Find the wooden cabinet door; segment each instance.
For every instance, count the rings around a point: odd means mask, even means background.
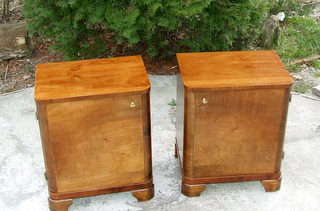
[[[195,177],[209,177],[235,175],[274,173],[280,170],[280,160],[283,144],[284,129],[286,120],[286,115],[288,104],[288,89],[258,89],[256,90],[216,91],[212,92],[195,92],[195,103],[194,144],[193,173]]]
[[[50,149],[50,156],[53,163],[47,163],[53,170],[54,180],[56,184],[53,184],[57,192],[70,192],[84,190],[123,186],[124,185],[144,182],[145,178],[144,174],[145,166],[144,152],[142,106],[143,99],[141,95],[135,95],[133,96],[104,97],[53,103],[47,105],[47,114],[49,133],[49,140],[46,140],[46,147]]]

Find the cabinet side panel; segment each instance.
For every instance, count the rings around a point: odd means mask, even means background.
[[[144,156],[145,174],[145,179],[146,181],[152,179],[152,157],[151,130],[150,110],[150,92],[148,92],[148,93],[141,96],[142,98],[142,121],[143,129],[144,149]]]
[[[55,167],[54,158],[52,153],[52,149],[50,141],[49,130],[48,126],[47,113],[47,105],[43,103],[38,103],[37,101],[36,105],[37,109],[37,114],[40,132],[41,138],[42,147],[45,164],[45,168],[48,186],[49,191],[53,192],[57,191],[56,177],[55,174]]]
[[[287,93],[287,89],[259,89],[257,90],[223,91],[207,92],[197,92],[196,96],[194,144],[194,172],[195,177],[211,177],[254,174],[262,174],[275,173],[280,169],[277,167],[283,144],[283,132],[285,124]],[[207,98],[207,104],[202,103],[203,98]]]
[[[184,113],[184,130],[183,151],[183,170],[184,176],[192,178],[193,176],[194,178],[194,145],[195,141],[194,137],[195,133],[195,96],[194,92],[184,89],[185,96],[184,97],[185,101],[184,104],[185,108]]]
[[[193,154],[194,120],[194,94],[186,89],[185,88],[181,79],[181,75],[178,73],[177,82],[177,116],[176,125],[177,135],[176,133],[177,138],[179,153],[183,175],[187,177],[193,177]]]
[[[291,93],[290,94],[291,89],[289,87],[288,89],[284,89],[285,94],[284,94],[283,107],[282,105],[283,110],[282,121],[281,120],[280,130],[280,134],[279,136],[280,142],[278,147],[277,158],[276,166],[275,167],[276,171],[280,171],[281,170],[281,166],[283,151],[284,142],[286,127],[288,110]]]
[[[70,102],[54,103],[48,105],[47,109],[50,131],[50,139],[56,167],[57,191],[61,193],[105,188],[116,187],[140,183],[145,181],[145,171],[144,142],[142,121],[142,104],[141,95],[134,95],[132,96],[125,96],[83,100]]]

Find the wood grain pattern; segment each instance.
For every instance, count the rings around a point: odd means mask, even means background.
[[[36,103],[38,117],[38,121],[40,130],[41,140],[43,153],[45,164],[45,176],[47,180],[48,185],[48,189],[54,192],[58,191],[57,190],[56,185],[56,179],[54,165],[49,165],[54,163],[54,158],[52,155],[52,147],[49,143],[50,138],[49,133],[46,104],[38,103]]]
[[[287,102],[286,95],[287,89],[258,89],[256,90],[226,91],[204,92],[196,93],[195,123],[194,130],[194,148],[193,165],[194,173],[190,177],[200,177],[242,175],[251,174],[274,173],[280,170],[277,164],[281,156],[278,156],[278,149],[283,141],[283,117]],[[208,104],[204,105],[201,102],[204,97],[208,100]]]
[[[241,51],[237,52],[214,52],[192,53],[178,53],[177,57],[184,84],[187,89],[204,91],[221,90],[229,90],[255,88],[272,87],[290,87],[292,80],[284,66],[281,62],[277,54],[273,51]]]
[[[85,62],[78,65],[67,63],[60,76],[52,72],[57,81],[48,79],[41,81],[40,79],[48,76],[46,69],[38,72],[41,83],[36,84],[36,90],[43,92],[37,95],[45,98],[36,98],[39,121],[50,199],[59,201],[52,204],[53,209],[59,210],[61,200],[124,191],[143,191],[136,194],[139,200],[151,199],[153,194],[150,115],[149,82],[146,75],[146,71],[137,78],[133,78],[130,70],[127,77],[122,78],[124,73],[124,62],[128,61],[130,68],[136,67],[129,62],[136,62],[138,76],[141,65],[140,57],[120,59],[119,68],[117,69],[117,59],[106,62],[100,61]],[[95,68],[99,67],[102,63],[110,67],[102,68],[106,77],[111,81],[105,81],[100,85],[81,90],[76,89],[73,83],[84,88],[76,80],[69,83],[70,78],[63,74],[68,73],[70,68],[75,68],[79,77],[85,80],[94,80],[103,73]],[[54,94],[55,90],[46,90],[53,84],[60,88],[65,87],[66,93]],[[143,86],[127,81],[132,79],[140,81]],[[86,67],[88,65],[93,65],[93,70]],[[55,67],[61,68],[63,63]],[[118,93],[115,86],[119,86]],[[147,89],[142,91],[141,86]],[[41,68],[47,68],[46,64]],[[54,70],[49,68],[49,72]]]
[[[141,56],[130,56],[126,57],[123,57],[100,59],[66,62],[43,64],[38,64],[37,66],[35,86],[35,99],[38,101],[49,101],[88,96],[96,96],[110,94],[115,94],[131,92],[142,93],[146,93],[150,87],[150,85],[144,65]]]
[[[57,192],[63,192],[78,191],[79,185],[85,190],[91,188],[95,189],[110,186],[110,187],[140,182],[144,181],[144,155],[142,119],[141,98],[139,95],[125,97],[118,97],[84,100],[74,102],[52,103],[47,106],[48,126],[50,129],[50,139],[52,147],[52,152],[54,155],[57,186]],[[131,102],[136,104],[135,108],[130,107]]]
[[[275,181],[282,177],[280,172],[287,113],[292,79],[282,66],[278,57],[271,51],[256,52],[196,53],[178,54],[178,61],[182,77],[178,77],[177,102],[177,150],[182,169],[182,179],[184,184],[189,185],[228,182],[250,181],[254,180]],[[233,80],[229,81],[229,74],[233,74]],[[235,80],[239,83],[234,84]]]
[[[37,103],[40,116],[39,122],[41,126],[42,139],[44,152],[46,163],[46,172],[48,179],[49,192],[62,194],[72,192],[77,192],[123,186],[145,182],[152,178],[150,122],[150,118],[144,115],[149,114],[149,94],[135,95],[124,97],[123,96],[106,98],[108,97],[76,101],[41,104]],[[131,102],[135,102],[135,108],[130,107]]]
[[[281,172],[280,171],[275,173],[265,174],[267,173],[259,174],[240,175],[226,176],[222,176],[204,177],[194,178],[186,177],[183,173],[183,171],[181,171],[181,175],[183,183],[185,184],[194,185],[201,184],[199,185],[206,184],[215,183],[236,182],[240,182],[261,180],[271,180],[269,181],[277,180],[282,177],[281,176]],[[181,158],[179,153],[177,153],[181,170],[183,170],[182,165],[183,161]],[[175,145],[178,151],[179,151],[178,147],[177,139]]]

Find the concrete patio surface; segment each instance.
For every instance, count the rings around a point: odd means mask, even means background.
[[[169,111],[171,107],[167,105],[176,94],[176,76],[150,76],[152,87],[151,97],[152,121],[153,168],[155,190],[155,196],[151,201],[140,203],[128,192],[75,199],[69,210],[104,210],[202,210],[206,211],[221,210],[320,210],[320,102],[302,97],[294,94],[290,105],[285,144],[285,156],[282,166],[282,186],[280,191],[272,193],[266,193],[259,181],[251,182],[215,184],[207,185],[207,188],[200,197],[188,198],[180,193],[180,175],[178,161],[174,157],[174,149],[175,127],[171,121]],[[31,88],[10,94],[0,96],[0,211],[15,210],[27,211],[48,210],[47,199],[47,186],[43,175],[44,171],[44,166],[38,124],[35,114],[35,104],[33,100],[33,89]]]

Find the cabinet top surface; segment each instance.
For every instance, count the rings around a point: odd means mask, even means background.
[[[227,89],[241,87],[281,86],[286,87],[290,87],[293,81],[291,77],[278,56],[274,51],[239,51],[235,52],[214,52],[192,53],[178,53],[177,56],[179,67],[184,84],[187,88],[194,89]]]
[[[146,71],[141,56],[126,56],[128,57],[123,57],[100,59],[66,62],[42,64],[37,65],[35,88],[35,98],[37,101],[48,100],[53,100],[79,97],[121,93],[145,91],[149,89],[150,85]]]

